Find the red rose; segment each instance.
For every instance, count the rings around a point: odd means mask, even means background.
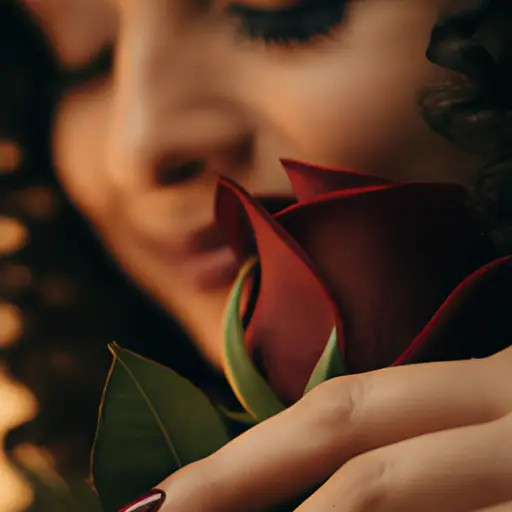
[[[483,357],[509,345],[512,339],[512,324],[509,320],[512,301],[512,257],[498,257],[467,206],[468,194],[460,185],[442,183],[399,183],[364,174],[316,167],[287,160],[283,163],[300,201],[274,215],[269,214],[260,203],[232,181],[224,179],[218,184],[217,219],[230,238],[241,259],[257,254],[261,265],[257,300],[246,333],[247,347],[273,389],[284,402],[291,403],[300,398],[334,326],[337,330],[339,347],[350,373],[364,372],[393,365],[428,361]]]

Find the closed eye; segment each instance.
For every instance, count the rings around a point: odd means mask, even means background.
[[[349,0],[302,0],[297,3],[274,9],[249,6],[242,4],[232,4],[226,7],[228,13],[236,17],[240,22],[241,33],[247,38],[255,40],[261,40],[269,44],[278,44],[285,45],[295,43],[307,43],[319,36],[327,36],[343,21]]]

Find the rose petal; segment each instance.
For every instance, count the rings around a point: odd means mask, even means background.
[[[428,361],[464,359],[474,357],[487,357],[511,345],[512,341],[512,324],[510,320],[511,305],[510,300],[510,291],[512,287],[512,256],[507,256],[482,267],[468,277],[454,290],[410,346],[392,365],[397,365]]]
[[[346,189],[363,188],[392,183],[392,181],[379,177],[358,172],[313,165],[289,159],[280,159],[286,171],[299,200],[307,200],[333,192]]]
[[[410,183],[384,185],[363,193],[338,192],[314,201],[292,207],[275,218],[301,246],[312,261],[323,282],[328,283],[344,325],[343,335],[347,365],[350,372],[362,372],[388,366],[408,347],[450,293],[466,276],[491,259],[489,248],[465,205],[466,193],[462,187],[448,184],[422,184]]]
[[[225,179],[219,183],[217,199],[217,222],[233,240],[242,255],[258,253],[261,269],[258,299],[246,335],[249,349],[253,352],[256,362],[260,363],[273,390],[288,403],[299,400],[310,376],[328,341],[333,326],[339,324],[335,317],[332,301],[303,251],[258,203],[247,193],[232,181]]]
[[[290,195],[279,196],[275,195],[259,195],[255,194],[253,196],[256,201],[262,205],[267,212],[273,215],[278,213],[283,210],[291,206],[297,202],[296,198]]]

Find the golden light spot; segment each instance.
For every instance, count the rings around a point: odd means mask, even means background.
[[[28,242],[29,236],[28,230],[22,223],[15,219],[8,217],[0,217],[0,255],[4,255],[11,254],[21,249]]]
[[[20,147],[15,143],[13,141],[0,139],[0,174],[8,174],[13,172],[17,170],[21,164],[22,156],[22,152]]]
[[[34,417],[37,407],[36,401],[26,388],[13,382],[7,375],[4,369],[0,367],[0,402],[2,406],[0,410],[0,441],[9,430]],[[0,489],[9,491],[0,493],[0,511],[5,512],[18,512],[26,510],[32,500],[32,492],[30,486],[15,471],[4,452],[0,449]]]
[[[24,211],[29,215],[36,218],[45,220],[55,216],[58,209],[59,203],[56,193],[49,187],[36,187],[24,191],[20,194],[19,201]]]
[[[30,270],[27,266],[15,263],[5,263],[0,269],[0,289],[2,293],[11,294],[16,294],[24,291],[31,285],[32,279],[32,274]]]
[[[71,375],[77,372],[78,370],[76,362],[70,354],[60,352],[52,355],[50,362],[53,369],[63,375]]]
[[[47,305],[55,307],[64,307],[69,305],[75,299],[75,292],[71,282],[64,278],[58,277],[46,277],[41,282],[40,291],[42,299]]]
[[[7,303],[0,303],[0,348],[6,348],[8,347],[20,339],[23,333],[23,319],[20,310],[14,305]]]
[[[25,467],[36,473],[44,479],[58,485],[62,483],[62,479],[56,472],[53,460],[50,454],[38,447],[30,444],[24,444],[15,448],[14,453],[14,458],[18,461]]]

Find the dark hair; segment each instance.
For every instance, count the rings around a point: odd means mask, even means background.
[[[22,149],[23,159],[14,173],[1,175],[0,214],[21,221],[30,231],[29,243],[13,255],[0,255],[0,303],[7,302],[23,313],[23,334],[11,347],[0,350],[0,360],[14,377],[29,388],[39,402],[39,413],[34,420],[10,432],[4,444],[9,454],[19,443],[31,443],[51,451],[61,472],[66,474],[87,472],[90,447],[95,428],[100,395],[111,360],[106,345],[113,341],[173,368],[204,387],[215,387],[217,383],[180,328],[147,297],[132,286],[118,270],[61,189],[55,177],[50,154],[52,117],[59,90],[59,70],[42,32],[15,0],[1,0],[0,8],[0,138],[15,142]],[[35,193],[50,198],[55,207],[50,214],[41,215],[30,205]],[[20,269],[30,272],[31,282],[17,279]],[[63,288],[65,298],[53,297],[55,290]]]
[[[430,87],[422,93],[420,102],[425,120],[436,131],[458,146],[479,156],[483,164],[474,182],[475,204],[482,219],[502,252],[507,253],[512,249],[512,31],[512,3],[507,0],[467,0],[464,7],[444,14],[434,28],[427,56],[432,62],[457,73],[450,82]]]

